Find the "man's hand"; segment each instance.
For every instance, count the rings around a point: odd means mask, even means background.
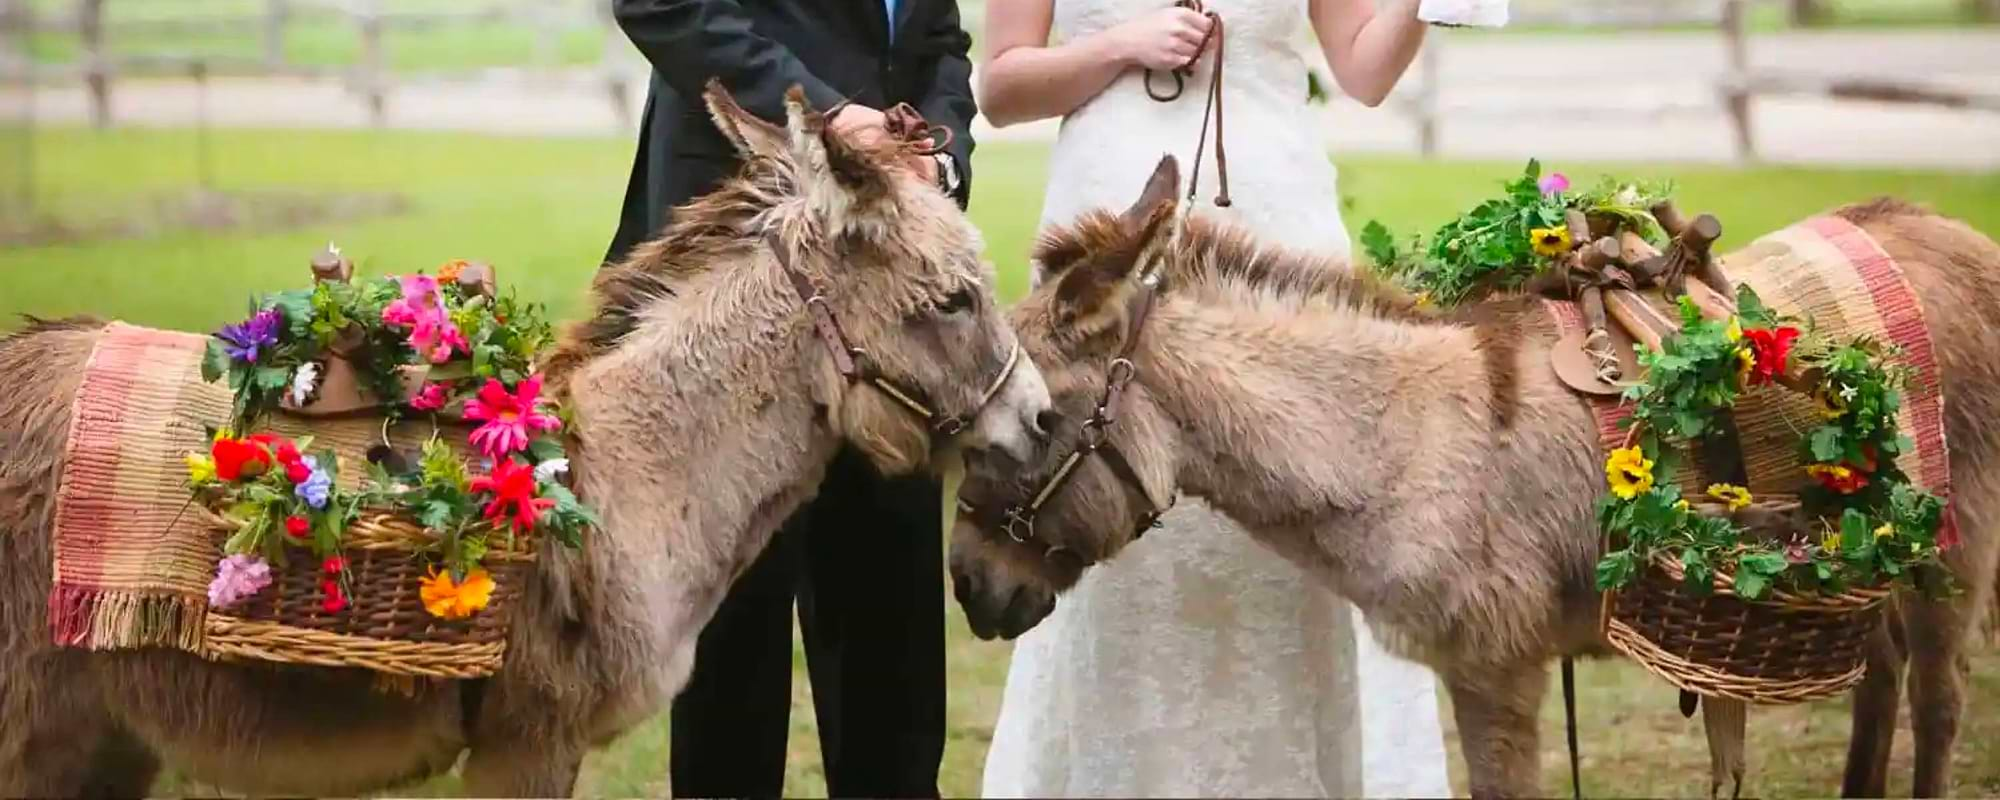
[[[859,104],[849,104],[841,108],[828,123],[828,129],[835,135],[840,136],[859,147],[874,149],[887,146],[889,139],[886,116],[879,110]],[[911,153],[901,163],[932,186],[938,183],[938,165],[933,157]],[[927,151],[935,142],[927,137],[921,144]]]

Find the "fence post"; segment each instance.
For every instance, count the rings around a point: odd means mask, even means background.
[[[386,125],[386,57],[384,37],[384,23],[378,0],[362,0],[353,7],[361,39],[361,56],[359,81],[369,110],[372,124],[378,128]]]
[[[632,130],[635,126],[634,114],[631,106],[629,81],[632,71],[626,68],[627,59],[623,56],[627,42],[614,17],[611,3],[597,3],[596,19],[604,31],[603,51],[599,61],[604,72],[607,93],[616,118],[624,130]]]
[[[1751,115],[1751,104],[1753,89],[1748,54],[1748,39],[1745,0],[1725,0],[1722,9],[1722,25],[1728,72],[1723,78],[1722,97],[1733,128],[1738,158],[1742,161],[1754,161],[1757,157]]]
[[[285,62],[284,48],[286,27],[289,20],[290,10],[288,0],[266,0],[262,34],[263,56],[266,68],[272,71],[282,70]]]
[[[1788,22],[1795,27],[1811,26],[1824,23],[1828,17],[1828,10],[1824,0],[1787,0]]]
[[[110,103],[110,57],[105,48],[103,25],[104,0],[79,0],[76,20],[79,34],[85,53],[85,81],[90,103],[92,124],[99,129],[107,127],[111,122]]]
[[[1971,17],[1977,21],[1990,23],[1995,22],[2000,22],[2000,0],[1967,0],[1967,4],[1970,8]]]
[[[1438,98],[1441,81],[1441,60],[1438,54],[1443,38],[1433,29],[1422,46],[1421,59],[1422,79],[1418,88],[1418,129],[1420,153],[1427,158],[1436,156],[1438,146]]]
[[[0,196],[0,211],[6,211],[9,217],[25,221],[32,221],[35,204],[34,179],[34,137],[35,129],[34,94],[38,77],[28,52],[34,29],[34,10],[30,0],[0,0],[0,40],[6,41],[7,49],[1,52],[0,90],[12,90],[16,81],[20,92],[19,119],[0,118],[0,130],[10,130],[15,121],[19,122],[17,167],[18,173],[12,176],[18,184]]]

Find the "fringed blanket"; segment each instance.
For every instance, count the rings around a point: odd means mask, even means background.
[[[206,647],[207,630],[224,618],[209,615],[206,591],[220,555],[213,536],[222,520],[189,500],[185,455],[209,450],[211,428],[228,424],[233,401],[227,385],[203,382],[199,372],[207,337],[114,323],[106,328],[87,363],[73,406],[53,531],[54,575],[49,620],[52,638],[58,645],[95,649],[168,646],[215,657]],[[312,435],[314,449],[332,448],[341,460],[340,482],[351,488],[364,472],[365,453],[388,433],[401,445],[422,441],[435,431],[428,422],[411,422],[385,432],[380,416],[305,419],[276,414],[265,424],[267,430],[290,437]]]
[[[1900,430],[1914,440],[1916,447],[1896,460],[1914,484],[1946,499],[1950,483],[1940,381],[1932,341],[1919,300],[1898,265],[1868,233],[1838,216],[1814,217],[1764,237],[1723,258],[1722,268],[1731,280],[1750,286],[1777,313],[1812,321],[1821,332],[1841,340],[1863,334],[1900,347],[1902,361],[1914,371],[1897,418]],[[1815,415],[1812,400],[1777,386],[1753,387],[1740,397],[1735,412],[1752,493],[1792,494],[1803,483],[1798,434]],[[1629,406],[1616,398],[1590,399],[1604,448],[1615,448],[1624,443]],[[1565,333],[1583,330],[1585,323],[1575,303],[1549,301],[1548,306]],[[1700,494],[1703,469],[1682,472],[1683,490]],[[1665,307],[1668,318],[1678,320],[1678,312]]]

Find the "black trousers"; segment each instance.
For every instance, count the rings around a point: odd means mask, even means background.
[[[700,636],[691,680],[673,704],[671,720],[671,789],[676,797],[778,797],[782,792],[790,718],[792,659],[792,608],[796,599],[830,796],[935,797],[945,730],[944,628],[941,488],[930,476],[883,479],[860,454],[844,450],[831,466],[816,500],[788,521],[759,560],[738,580]]]

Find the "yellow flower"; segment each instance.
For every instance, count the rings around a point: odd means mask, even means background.
[[[1755,356],[1752,349],[1746,347],[1737,350],[1738,363],[1738,381],[1739,385],[1745,384],[1755,364]]]
[[[1650,489],[1654,483],[1653,469],[1654,461],[1646,458],[1638,446],[1613,450],[1605,466],[1608,483],[1612,492],[1621,498],[1629,500]]]
[[[1823,389],[1815,393],[1814,397],[1817,404],[1819,414],[1825,419],[1830,420],[1838,419],[1846,413],[1846,403],[1836,392]]]
[[[1674,507],[1676,511],[1686,513],[1691,511],[1691,505],[1686,499],[1677,500]]]
[[[1710,485],[1706,491],[1707,495],[1726,502],[1729,510],[1733,512],[1749,506],[1753,501],[1753,497],[1747,488],[1730,484],[1719,483]]]
[[[211,441],[216,442],[236,438],[232,429],[228,427],[221,427],[215,431]]]
[[[1536,228],[1531,231],[1531,241],[1535,254],[1546,257],[1559,257],[1570,251],[1572,243],[1570,232],[1565,225],[1552,228]]]
[[[215,465],[211,457],[190,453],[185,456],[190,482],[196,484],[207,483],[216,479]]]
[[[1892,538],[1895,533],[1895,529],[1892,523],[1885,522],[1873,531],[1875,539]]]
[[[1841,547],[1841,535],[1835,531],[1828,531],[1823,536],[1821,542],[1822,549],[1830,553],[1836,553],[1840,551]]]
[[[1419,307],[1429,307],[1432,303],[1432,298],[1430,293],[1426,291],[1418,294],[1415,299],[1415,304]]]
[[[1743,331],[1739,318],[1731,317],[1726,333],[1728,340],[1732,342],[1739,342],[1743,337]]]
[[[447,619],[462,619],[485,608],[489,603],[496,584],[485,570],[475,568],[469,572],[463,582],[454,582],[449,571],[439,572],[433,567],[421,584],[420,597],[427,611],[437,617]]]

